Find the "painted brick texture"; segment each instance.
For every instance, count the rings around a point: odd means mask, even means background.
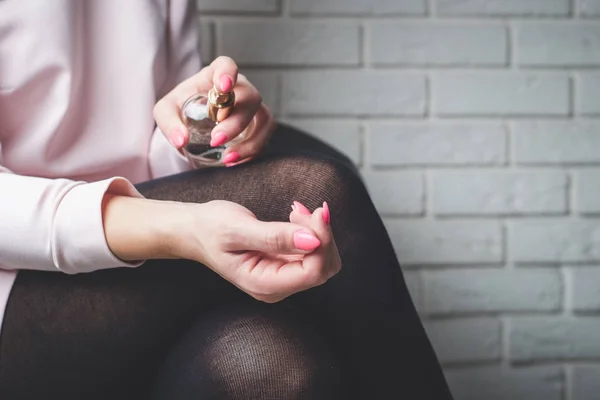
[[[264,100],[280,120],[299,127],[344,152],[356,163],[387,228],[405,272],[407,285],[457,400],[587,400],[600,398],[600,123],[600,0],[198,0],[202,55],[206,63],[220,53],[235,58],[244,74],[261,90]]]

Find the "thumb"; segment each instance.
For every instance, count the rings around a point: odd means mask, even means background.
[[[322,244],[312,229],[297,224],[282,222],[267,222],[256,220],[251,221],[245,221],[238,229],[236,237],[237,239],[228,244],[227,251],[242,251],[253,250],[267,253],[286,254],[304,254],[312,252]]]

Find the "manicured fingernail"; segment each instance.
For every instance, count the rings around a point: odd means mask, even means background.
[[[296,206],[298,212],[305,215],[311,215],[311,212],[302,204],[296,201],[294,201],[294,205]]]
[[[329,207],[327,202],[324,202],[323,205],[323,214],[322,212],[323,221],[327,224],[329,224],[330,220],[330,212]]]
[[[224,156],[223,161],[224,164],[229,164],[238,161],[240,157],[239,153],[235,152],[229,152]]]
[[[213,135],[211,139],[210,146],[215,147],[220,146],[226,143],[228,139],[226,134],[222,132],[218,132]]]
[[[219,82],[220,84],[220,90],[223,92],[227,92],[231,91],[233,85],[233,81],[232,80],[229,76],[225,75],[221,77]]]
[[[171,142],[175,147],[180,148],[184,145],[184,141],[185,139],[184,134],[181,128],[177,127],[170,132],[169,138]]]
[[[297,249],[307,251],[311,251],[319,247],[320,243],[319,239],[309,232],[305,230],[300,230],[295,232],[293,237],[294,245]]]
[[[293,203],[291,206],[291,208],[293,211],[297,211],[296,207]]]

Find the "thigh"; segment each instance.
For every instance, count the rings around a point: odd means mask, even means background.
[[[14,399],[60,398],[65,399],[136,399],[151,380],[169,348],[194,318],[229,301],[246,300],[233,288],[205,267],[190,262],[152,261],[137,269],[116,269],[77,275],[68,275],[51,272],[22,271],[17,278],[7,306],[0,345],[0,397]]]
[[[273,155],[307,155],[317,157],[323,159],[330,159],[342,164],[352,169],[357,172],[354,164],[347,155],[329,145],[311,134],[301,130],[291,125],[280,122],[264,152],[264,156]]]
[[[309,206],[320,206],[331,188],[332,180],[338,176],[335,170],[342,168],[360,180],[357,169],[345,155],[311,135],[288,125],[280,124],[263,154],[253,161],[231,168],[208,168],[195,170],[142,183],[136,186],[142,194],[151,199],[190,202],[207,202],[213,200],[227,200],[243,205],[255,213],[259,219],[268,220],[287,221],[291,205],[294,200],[305,200]],[[314,189],[316,196],[306,193],[307,189]],[[313,203],[318,196],[320,203]]]

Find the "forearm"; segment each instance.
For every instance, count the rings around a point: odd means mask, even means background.
[[[178,227],[183,221],[182,207],[181,203],[112,195],[107,193],[102,204],[103,223],[106,240],[109,247],[115,256],[124,261],[140,261],[148,259],[177,258],[175,248],[178,242],[177,237],[181,235]]]
[[[111,251],[106,241],[101,212],[102,201],[107,194],[137,197],[142,197],[127,180],[117,177],[89,183],[64,179],[50,179],[37,177],[16,175],[7,171],[0,173],[0,251],[0,268],[10,270],[27,269],[34,270],[57,271],[70,274],[90,272],[100,269],[124,267],[135,267],[137,263],[129,263],[116,257]]]

